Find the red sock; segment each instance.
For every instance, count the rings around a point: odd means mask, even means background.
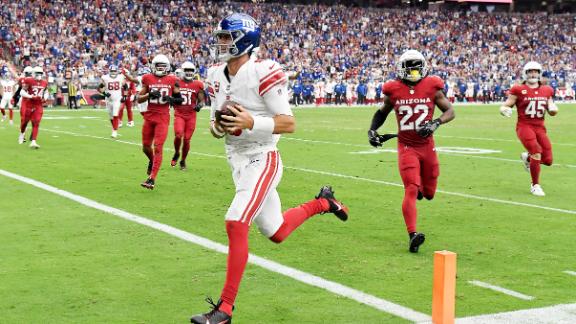
[[[3,117],[4,115],[5,117],[5,109],[1,109],[0,107],[0,111]]]
[[[125,104],[124,103],[120,109],[118,116],[119,121],[122,121],[123,117],[123,113]]]
[[[540,163],[541,162],[540,160],[536,160],[533,158],[531,158],[530,161],[530,172],[532,179],[532,184],[539,184],[539,176],[541,168]]]
[[[405,193],[402,205],[402,212],[404,217],[405,223],[407,227],[408,233],[416,232],[416,223],[417,217],[416,202],[418,191],[418,187],[415,185],[410,185],[405,188]]]
[[[117,130],[118,129],[118,125],[119,121],[118,117],[113,117],[113,119],[111,121],[113,129],[113,130]]]
[[[184,161],[186,160],[188,153],[190,149],[190,139],[186,140],[184,140],[182,150],[182,155],[181,160]]]
[[[155,179],[159,171],[160,167],[162,163],[162,157],[163,145],[156,145],[155,143],[154,147],[153,164],[152,171],[150,177],[150,178]]]
[[[222,305],[220,306],[220,310],[230,315],[232,314],[232,310],[238,291],[239,286],[248,260],[248,239],[249,227],[246,223],[242,223],[237,221],[227,221],[226,226],[229,242],[228,248],[227,271],[225,284],[221,295]]]
[[[181,137],[176,136],[174,139],[174,148],[176,153],[179,153],[180,151],[180,150],[182,139]]]
[[[31,138],[32,140],[36,140],[38,133],[39,127],[39,123],[32,123],[33,128],[32,131]]]
[[[324,199],[314,199],[297,207],[289,209],[283,213],[284,222],[271,238],[269,239],[276,243],[280,243],[286,239],[289,235],[305,221],[312,216],[327,210],[329,206],[328,202]]]
[[[12,120],[13,120],[13,110],[11,109],[9,109],[9,119]]]
[[[132,109],[131,105],[132,106],[131,102],[130,102],[126,104],[126,108],[127,112],[128,121],[131,122],[133,121],[133,114]]]

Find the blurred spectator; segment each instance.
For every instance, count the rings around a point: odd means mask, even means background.
[[[398,10],[316,4],[304,5],[289,5],[281,3],[219,2],[204,0],[191,1],[179,0],[165,1],[103,0],[75,2],[59,0],[20,0],[0,6],[0,49],[19,67],[41,64],[50,76],[60,79],[79,78],[83,86],[95,87],[99,82],[98,77],[107,66],[115,64],[133,71],[147,64],[156,53],[167,54],[175,68],[187,60],[194,61],[203,77],[213,61],[208,48],[212,29],[219,19],[234,11],[246,12],[260,21],[264,31],[259,56],[276,60],[285,66],[287,72],[300,80],[327,80],[325,88],[326,102],[333,100],[334,86],[343,78],[350,85],[362,81],[394,78],[394,61],[406,49],[413,48],[422,51],[429,61],[432,73],[457,83],[455,97],[469,97],[472,101],[483,94],[482,86],[487,83],[491,93],[506,91],[519,77],[521,68],[526,61],[535,60],[543,65],[545,75],[555,89],[576,83],[575,61],[576,29],[572,14],[531,13],[527,14],[442,11],[420,11],[414,8]],[[471,82],[473,91],[465,92]]]

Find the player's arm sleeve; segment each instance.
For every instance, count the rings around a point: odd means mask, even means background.
[[[266,61],[266,63],[261,63],[258,75],[260,81],[258,90],[264,101],[267,108],[274,115],[286,115],[293,116],[289,103],[288,92],[288,79],[282,68],[278,63],[271,61]],[[262,67],[266,67],[263,70]]]
[[[267,108],[272,114],[274,118],[254,116],[254,125],[251,132],[256,135],[268,136],[271,133],[275,134],[290,133],[295,132],[295,120],[289,104],[288,87],[288,79],[279,64],[271,61],[268,61],[262,65],[268,66],[263,70],[266,74],[262,76],[259,75],[260,82],[259,87],[259,92],[263,99]]]

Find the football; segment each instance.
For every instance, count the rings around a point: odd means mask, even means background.
[[[228,107],[228,106],[232,106],[238,104],[235,102],[230,100],[226,100],[221,106],[220,109],[215,112],[215,114],[216,122],[220,123],[222,120],[222,116],[224,115],[231,116],[235,116],[235,115]]]

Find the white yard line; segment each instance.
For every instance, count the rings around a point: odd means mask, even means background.
[[[573,271],[567,270],[562,272],[564,272],[564,273],[574,276],[576,276],[576,271]]]
[[[268,270],[285,276],[309,285],[323,289],[333,293],[337,295],[345,297],[387,313],[394,315],[407,320],[416,321],[425,321],[431,319],[428,315],[346,286],[281,264],[252,254],[249,254],[249,262]],[[227,254],[228,249],[227,246],[165,224],[100,203],[92,200],[26,177],[0,169],[0,175],[25,183],[84,205],[124,219],[133,222],[143,225],[189,242],[220,253]]]
[[[368,145],[347,143],[328,141],[313,140],[307,139],[298,138],[287,136],[283,136],[282,139],[285,140],[298,141],[316,144],[321,144],[336,145],[354,147],[362,148],[366,150],[372,148]],[[483,159],[501,161],[516,163],[523,163],[520,158],[516,159],[499,158],[497,157],[483,156],[468,154],[454,153],[452,152],[438,151],[439,154],[444,155],[462,157],[472,158],[477,159]],[[551,166],[556,167],[565,167],[576,168],[576,165],[562,164],[558,164],[556,163]],[[394,151],[387,149],[376,149],[374,150],[389,153],[396,153],[395,146],[393,144]],[[351,153],[357,153],[356,151]]]
[[[462,318],[456,320],[456,324],[572,324],[576,323],[576,304],[561,304],[548,307],[530,309],[508,312],[492,314],[481,315]]]
[[[473,280],[467,282],[470,283],[470,284],[485,288],[505,294],[514,297],[524,300],[531,300],[535,299],[535,297],[526,295],[515,291],[511,290],[498,286],[483,282],[482,281]]]
[[[468,194],[441,190],[437,190],[438,193],[478,200],[487,201],[498,203],[546,210],[568,214],[576,215],[576,210],[570,210],[544,206],[494,198]],[[335,177],[350,179],[360,181],[399,187],[403,187],[402,184],[373,179],[366,178],[349,175],[296,167],[285,166],[286,169],[291,169],[309,173],[327,175]],[[85,137],[97,139],[101,139],[126,144],[139,146],[142,144],[127,141],[110,139],[112,138],[98,136],[81,134],[72,132],[48,129],[42,129],[44,131],[60,133],[80,137]],[[190,154],[225,159],[225,156],[191,151]],[[164,151],[173,151],[173,149],[165,146]]]

